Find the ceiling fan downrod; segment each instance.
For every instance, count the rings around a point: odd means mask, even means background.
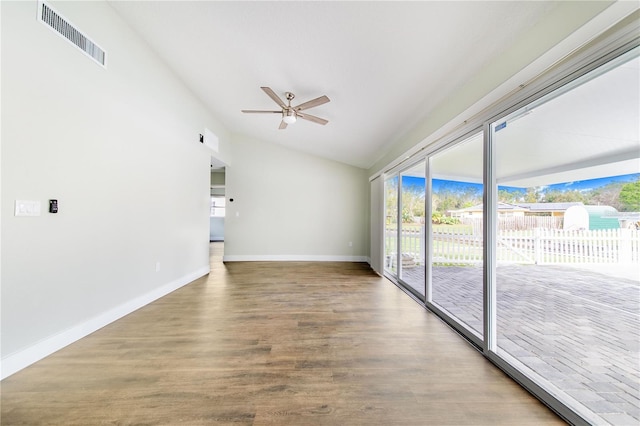
[[[282,120],[288,124],[294,124],[297,120],[297,116],[294,108],[291,107],[291,101],[295,98],[294,94],[290,92],[286,92],[285,94],[288,104],[286,108],[283,108],[283,116]]]

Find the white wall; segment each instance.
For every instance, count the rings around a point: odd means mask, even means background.
[[[368,183],[365,170],[328,160],[323,159],[246,137],[233,135],[233,165],[226,170],[225,260],[316,260],[365,261],[368,256]]]
[[[221,138],[218,157],[231,164],[227,132],[127,26],[106,3],[84,2],[56,2],[51,5],[108,52],[107,70],[100,67],[65,40],[36,20],[36,2],[2,2],[2,66],[1,70],[2,96],[1,293],[2,377],[13,372],[130,311],[208,272],[210,153],[197,139],[207,126]],[[14,217],[13,208],[15,199],[40,200],[44,210],[40,217]],[[59,199],[59,214],[49,214],[46,210],[49,198]]]

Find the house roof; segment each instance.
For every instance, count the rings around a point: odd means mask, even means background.
[[[499,202],[497,206],[498,211],[504,212],[509,211],[536,212],[565,212],[569,207],[576,206],[583,206],[583,203],[579,202],[540,203],[516,203],[512,204]],[[450,210],[451,213],[470,212],[483,212],[483,204],[478,204],[468,208],[456,210]],[[611,211],[606,209],[616,210],[611,207],[605,206],[585,206],[585,208],[594,208],[593,211]]]
[[[498,211],[528,211],[528,208],[518,205],[499,202],[497,205]],[[471,207],[455,210],[448,211],[451,213],[474,212],[483,212],[483,204],[478,204]]]
[[[532,212],[555,212],[566,211],[570,207],[578,205],[583,205],[583,202],[552,202],[550,203],[515,203],[519,206],[528,210]]]

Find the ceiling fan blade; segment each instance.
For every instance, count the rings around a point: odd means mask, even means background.
[[[297,111],[299,111],[311,108],[331,101],[330,100],[327,96],[322,96],[317,98],[303,103],[293,108]]]
[[[241,112],[246,113],[282,113],[282,111],[276,111],[258,110],[241,110]]]
[[[267,87],[261,87],[262,90],[273,100],[282,108],[286,108],[286,105],[271,88]]]
[[[296,115],[301,118],[310,121],[314,122],[318,124],[324,125],[328,123],[328,120],[323,119],[306,113],[297,112]]]
[[[286,129],[287,127],[287,123],[283,121],[281,121],[279,128],[280,129]]]

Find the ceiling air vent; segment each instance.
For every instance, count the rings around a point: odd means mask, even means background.
[[[106,68],[106,52],[91,40],[87,37],[47,4],[43,2],[38,2],[38,20],[46,25],[69,41],[102,66]]]

